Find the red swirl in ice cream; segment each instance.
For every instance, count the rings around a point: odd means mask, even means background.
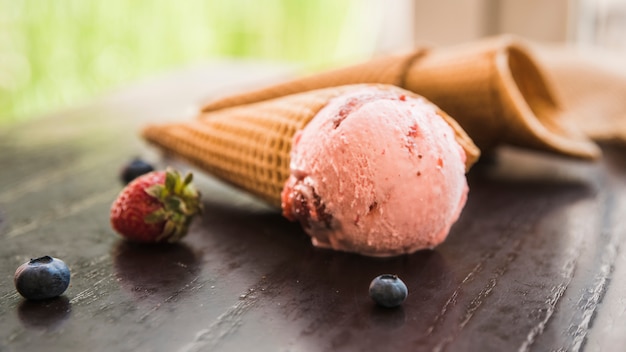
[[[423,98],[405,94],[402,90],[372,86],[362,88],[335,98],[317,114],[311,122],[294,137],[290,163],[291,174],[282,192],[282,212],[288,219],[300,221],[315,246],[375,256],[393,256],[433,247],[444,241],[452,225],[458,218],[465,204],[468,190],[465,174],[466,154],[455,138],[455,132],[441,116],[438,108]]]

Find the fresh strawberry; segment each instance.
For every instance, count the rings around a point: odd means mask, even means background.
[[[175,242],[185,236],[193,216],[201,210],[200,195],[191,183],[193,175],[189,172],[184,179],[178,171],[170,169],[166,171],[154,171],[137,178],[126,186],[119,195],[111,207],[110,219],[113,229],[128,240],[139,242]]]

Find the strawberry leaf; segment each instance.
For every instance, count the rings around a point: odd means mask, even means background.
[[[159,241],[165,238],[170,239],[172,238],[176,231],[176,225],[175,223],[171,221],[167,221],[165,224],[163,231],[158,238],[158,242]]]
[[[161,222],[166,220],[167,216],[167,212],[163,209],[159,209],[149,214],[144,217],[144,222],[148,224],[153,224]]]
[[[171,192],[175,191],[177,182],[177,177],[176,173],[170,170],[169,169],[166,173],[165,186],[166,189]]]
[[[163,185],[157,184],[155,184],[145,189],[145,192],[149,195],[153,197],[158,199],[162,199],[163,198],[166,191]]]
[[[188,173],[185,178],[184,181],[184,185],[186,186],[190,184],[193,180],[193,175],[192,173]]]
[[[144,220],[147,223],[164,223],[163,230],[156,241],[163,241],[174,242],[186,235],[192,218],[201,211],[202,206],[199,193],[192,184],[193,177],[191,173],[187,174],[183,179],[181,173],[174,169],[168,168],[165,174],[164,184],[148,187],[145,191],[149,194],[156,197],[161,202],[161,208],[146,216]]]
[[[166,209],[176,212],[181,212],[181,209],[183,205],[183,203],[181,199],[177,197],[168,197],[164,202]]]

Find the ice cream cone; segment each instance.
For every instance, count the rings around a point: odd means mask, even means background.
[[[383,83],[396,85],[426,97],[456,119],[481,149],[490,149],[502,143],[584,159],[594,159],[600,155],[600,150],[588,137],[567,120],[553,89],[533,56],[522,42],[509,36],[503,36],[475,43],[427,50],[421,49],[407,55],[378,58],[362,64],[321,73],[258,90],[222,98],[209,102],[202,108],[203,112],[215,111],[232,106],[260,101],[295,93],[343,84],[364,83]]]
[[[197,118],[188,121],[157,125],[149,125],[143,129],[143,137],[165,151],[188,161],[205,171],[258,197],[277,207],[281,206],[281,192],[290,174],[289,162],[293,135],[300,130],[333,98],[354,89],[361,89],[364,85],[349,85],[309,91],[254,103],[203,113]],[[460,126],[442,110],[438,114],[445,119],[455,132],[456,140],[466,152],[466,170],[478,159],[480,152]],[[404,94],[416,96],[412,93],[391,85],[376,85],[382,89],[397,90]]]

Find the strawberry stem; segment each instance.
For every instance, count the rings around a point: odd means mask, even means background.
[[[193,217],[201,211],[200,194],[191,183],[193,177],[190,172],[183,178],[180,173],[176,170],[169,168],[166,170],[165,185],[153,185],[145,190],[149,195],[159,200],[163,207],[146,216],[144,220],[148,223],[152,223],[165,222],[162,233],[158,237],[157,241],[166,240],[169,242],[175,242],[187,234],[189,226]]]

